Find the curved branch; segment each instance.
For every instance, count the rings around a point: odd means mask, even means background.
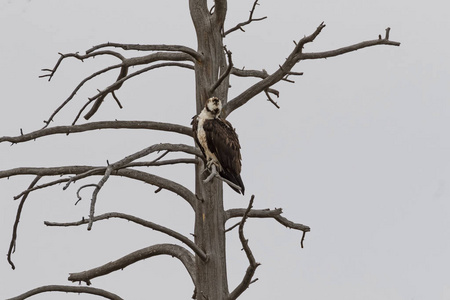
[[[41,137],[59,134],[65,134],[76,133],[95,130],[106,129],[143,129],[173,132],[183,134],[188,136],[192,136],[192,129],[189,127],[175,124],[150,121],[119,121],[107,121],[93,122],[79,125],[63,126],[58,126],[37,130],[27,134],[23,134],[19,136],[8,136],[0,137],[0,143],[3,142],[20,143],[36,139]]]
[[[176,194],[180,196],[188,202],[195,211],[195,203],[197,199],[194,193],[193,193],[188,189],[182,185],[167,179],[151,174],[140,171],[129,169],[122,169],[117,171],[115,175],[122,176],[133,179],[145,182],[162,188],[171,191]]]
[[[86,51],[86,53],[90,53],[101,48],[108,47],[112,47],[121,48],[125,50],[148,51],[171,51],[182,52],[188,54],[197,61],[202,61],[202,55],[193,49],[185,46],[177,45],[164,45],[166,44],[158,45],[150,45],[130,44],[126,44],[107,42],[93,47]]]
[[[297,75],[300,73],[292,73],[291,70],[299,61],[306,59],[312,59],[325,58],[343,54],[370,46],[381,45],[386,45],[399,46],[400,43],[388,40],[389,32],[387,29],[385,39],[378,38],[380,39],[360,43],[330,51],[315,53],[303,53],[303,48],[305,44],[312,42],[320,33],[325,26],[322,22],[311,35],[303,37],[296,45],[294,49],[283,64],[281,65],[279,69],[270,75],[253,85],[230,101],[223,107],[222,113],[225,117],[227,116],[236,109],[245,104],[251,99],[258,94],[275,84],[281,80],[286,79],[286,75],[292,74],[293,75]]]
[[[193,70],[195,68],[191,65],[190,65],[182,63],[162,63],[158,64],[152,65],[137,71],[128,75],[120,77],[117,81],[112,84],[105,89],[101,91],[96,95],[88,99],[92,101],[102,97],[105,96],[110,93],[120,88],[125,81],[131,78],[141,74],[148,71],[159,68],[164,67],[174,66]]]
[[[117,218],[127,220],[143,226],[166,234],[184,243],[190,248],[204,261],[206,261],[207,257],[203,250],[202,250],[193,242],[185,236],[175,231],[165,227],[149,221],[130,215],[122,213],[115,212],[111,212],[96,216],[95,216],[93,220],[94,222],[108,219],[113,218]],[[74,226],[78,226],[89,223],[89,220],[83,219],[76,222],[62,223],[45,221],[44,224],[48,226],[67,227]]]
[[[194,67],[190,65],[181,63],[177,63],[171,62],[173,63],[162,63],[150,66],[142,69],[131,74],[127,75],[128,66],[122,68],[122,70],[119,76],[115,82],[105,89],[101,91],[93,97],[89,98],[89,103],[95,100],[94,104],[91,108],[88,113],[87,112],[84,117],[87,121],[89,119],[96,113],[104,99],[109,93],[113,93],[121,87],[125,81],[131,78],[148,71],[162,67],[175,66],[194,70]]]
[[[77,53],[69,53],[65,54],[59,53],[60,57],[57,62],[53,69],[42,69],[42,71],[45,71],[50,73],[39,76],[41,78],[49,77],[49,81],[51,80],[57,70],[64,59],[71,57],[77,58],[77,59],[82,61],[85,59],[97,56],[98,55],[109,55],[114,56],[118,58],[123,61],[126,59],[119,53],[112,51],[107,50],[105,51],[99,51],[94,53],[90,53],[85,55],[80,55]]]
[[[239,226],[239,238],[240,240],[249,262],[249,265],[243,278],[241,282],[228,296],[228,300],[234,300],[238,298],[249,286],[252,283],[252,279],[257,267],[261,264],[257,263],[249,246],[248,245],[248,241],[245,237],[243,231],[244,225],[253,205],[254,195],[252,195],[248,207],[245,211]]]
[[[115,271],[124,269],[126,267],[137,262],[154,256],[163,255],[168,255],[175,257],[181,261],[187,270],[195,286],[196,278],[195,258],[190,252],[181,246],[173,244],[158,244],[144,248],[131,253],[121,258],[103,265],[86,271],[75,273],[71,273],[67,280],[74,282],[82,281],[89,285],[91,284],[91,280],[97,277],[103,276]]]
[[[29,192],[27,192],[23,194],[22,199],[19,204],[16,215],[16,218],[13,227],[12,237],[10,242],[10,246],[8,251],[7,258],[8,263],[9,263],[14,271],[15,267],[15,266],[11,258],[12,253],[15,252],[16,245],[17,233],[18,226],[20,219],[22,210],[26,200],[29,194]],[[32,189],[37,183],[41,178],[41,176],[36,176],[29,186],[28,189]]]
[[[82,286],[75,286],[53,285],[48,285],[46,286],[42,286],[31,290],[18,296],[10,298],[6,300],[21,300],[26,299],[34,295],[47,292],[55,292],[76,293],[78,294],[83,293],[90,294],[100,296],[108,299],[115,300],[122,300],[124,299],[115,294],[105,290],[97,288]]]

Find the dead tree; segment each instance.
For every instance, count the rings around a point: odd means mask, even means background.
[[[224,210],[223,201],[222,182],[218,179],[205,183],[208,172],[204,172],[202,153],[194,145],[160,143],[148,147],[112,163],[96,166],[21,167],[0,171],[0,178],[8,178],[21,175],[35,175],[34,179],[26,189],[14,198],[20,199],[7,258],[11,266],[15,268],[12,258],[22,208],[30,194],[37,190],[61,184],[66,188],[80,180],[90,178],[92,183],[78,187],[77,196],[82,189],[92,188],[89,216],[78,221],[62,223],[44,222],[48,226],[75,226],[86,225],[89,231],[97,221],[113,218],[120,218],[163,233],[181,242],[184,246],[176,244],[157,244],[138,250],[107,264],[77,273],[71,273],[68,279],[73,282],[85,282],[84,286],[58,285],[38,287],[12,299],[25,299],[35,294],[52,291],[95,294],[110,299],[121,299],[118,295],[90,286],[92,279],[123,268],[146,258],[161,255],[169,255],[177,258],[184,265],[192,280],[194,287],[193,299],[236,299],[255,281],[254,276],[258,264],[244,235],[244,224],[250,218],[272,218],[285,226],[302,232],[302,247],[304,234],[311,229],[307,226],[283,218],[281,209],[253,209],[253,195],[248,207]],[[88,121],[101,108],[104,102],[114,100],[120,108],[123,106],[115,93],[129,80],[145,72],[164,67],[178,67],[192,70],[195,78],[195,102],[197,113],[203,108],[206,99],[212,96],[218,96],[224,103],[223,114],[224,118],[259,94],[264,92],[269,101],[278,106],[272,98],[280,93],[273,87],[280,81],[291,81],[290,77],[303,74],[292,70],[302,60],[322,59],[340,55],[367,47],[379,45],[399,46],[400,43],[389,40],[389,28],[375,39],[324,52],[306,52],[305,47],[316,39],[325,27],[323,22],[312,33],[294,42],[291,51],[286,59],[281,59],[278,69],[270,74],[264,70],[248,70],[233,66],[231,49],[225,47],[223,39],[253,22],[266,18],[254,16],[258,1],[254,2],[248,19],[229,29],[223,27],[227,11],[227,0],[216,0],[213,7],[208,7],[206,1],[189,0],[189,8],[197,36],[198,48],[194,49],[179,45],[151,45],[108,43],[101,44],[88,49],[85,54],[73,53],[61,54],[53,69],[43,69],[47,73],[41,76],[51,80],[65,59],[85,61],[98,56],[109,56],[117,59],[118,63],[101,69],[82,80],[56,110],[48,117],[43,128],[32,132],[10,137],[6,136],[0,138],[0,142],[21,143],[56,134],[72,134],[102,129],[141,129],[163,131],[192,136],[191,128],[182,125],[148,121],[111,121],[78,123],[83,116]],[[134,216],[120,213],[95,214],[96,202],[104,185],[113,176],[120,176],[143,182],[177,194],[189,204],[195,216],[193,239],[161,225]],[[113,70],[119,73],[117,79],[87,100],[75,115],[70,126],[50,126],[55,116],[71,102],[85,83]],[[244,251],[248,259],[248,267],[240,283],[235,287],[229,287],[227,278],[225,248],[226,232],[236,227]],[[195,165],[195,191],[168,179],[143,171],[140,167],[186,163]],[[232,99],[228,99],[229,82],[230,76],[257,78],[257,82]],[[163,159],[170,152],[180,152],[186,157],[174,159]],[[226,230],[225,223],[234,217],[241,220]],[[163,152],[156,159],[145,161],[141,160],[156,152]],[[146,53],[141,56],[127,57],[132,50]]]

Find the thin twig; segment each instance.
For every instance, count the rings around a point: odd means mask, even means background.
[[[259,5],[258,0],[255,0],[255,2],[253,4],[248,20],[240,23],[226,31],[225,31],[223,35],[224,37],[230,33],[235,31],[239,29],[240,30],[244,32],[243,26],[245,26],[249,24],[254,21],[259,21],[263,20],[267,18],[267,16],[259,18],[253,18],[253,14],[255,10],[257,5]]]
[[[11,258],[12,253],[14,253],[16,248],[17,232],[18,226],[20,219],[23,207],[27,198],[29,194],[29,192],[25,192],[27,193],[24,193],[20,202],[17,209],[16,218],[13,226],[12,237],[10,242],[10,246],[8,251],[7,258],[8,263],[9,263],[14,271],[15,267],[15,266]],[[28,190],[32,189],[41,178],[43,176],[37,175],[31,183],[28,188]]]
[[[69,96],[52,114],[46,121],[44,121],[45,125],[43,129],[47,127],[53,120],[60,110],[71,101],[81,87],[88,81],[102,74],[114,69],[119,68],[123,66],[122,62],[121,64],[117,64],[103,69],[94,73],[82,80],[72,92]]]
[[[98,188],[98,185],[96,184],[87,184],[82,186],[77,190],[76,194],[78,199],[75,204],[75,205],[79,204],[77,203],[82,200],[82,197],[80,195],[81,190],[88,187],[94,187]]]
[[[264,90],[265,93],[268,98],[268,102],[269,100],[276,108],[280,109],[280,107],[270,96],[268,90]]]
[[[249,265],[243,278],[240,284],[229,294],[228,299],[233,300],[237,299],[249,286],[253,282],[252,279],[257,267],[261,264],[257,263],[249,246],[248,245],[248,240],[245,238],[243,228],[244,230],[244,225],[248,217],[248,215],[252,208],[254,199],[254,195],[252,195],[247,209],[246,210],[239,225],[239,238],[243,247],[243,249],[246,254],[247,258],[249,262]]]

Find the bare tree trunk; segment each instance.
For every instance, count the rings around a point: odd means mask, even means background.
[[[223,204],[223,194],[222,183],[216,179],[204,185],[203,181],[207,175],[202,166],[196,166],[196,194],[199,199],[196,205],[195,238],[195,242],[208,256],[207,261],[203,261],[197,257],[196,261],[197,265],[196,299],[227,299],[229,293],[227,279],[225,249],[225,216]],[[226,7],[217,8],[217,2],[213,15],[207,10],[206,1],[190,1],[190,9],[197,35],[198,51],[202,56],[202,60],[195,63],[196,96],[196,109],[198,114],[203,108],[206,100],[213,95],[220,98],[225,104],[227,100],[228,82],[228,77],[213,91],[211,89],[218,79],[221,73],[225,72],[227,66],[223,43],[222,30],[224,15],[220,20],[218,16],[221,8],[225,14]]]
[[[23,175],[35,175],[34,179],[28,188],[14,198],[21,199],[17,212],[7,259],[13,269],[15,268],[11,256],[16,246],[17,230],[23,205],[30,192],[63,183],[65,189],[76,181],[93,176],[102,176],[98,184],[88,184],[80,187],[78,191],[87,187],[96,187],[92,193],[89,218],[74,222],[44,222],[48,226],[79,226],[87,223],[89,231],[94,222],[111,218],[121,218],[163,233],[181,242],[185,245],[157,244],[135,251],[116,260],[81,272],[71,273],[68,280],[74,282],[84,282],[89,286],[93,278],[105,275],[147,258],[160,255],[169,255],[178,259],[185,266],[195,285],[194,298],[200,300],[235,300],[251,285],[258,264],[244,235],[244,224],[247,218],[271,218],[288,228],[302,231],[303,235],[300,243],[302,247],[305,233],[310,231],[309,227],[289,220],[282,216],[282,209],[253,209],[253,195],[247,209],[237,208],[224,211],[222,181],[216,179],[203,183],[209,173],[199,161],[203,158],[201,151],[189,145],[160,143],[145,148],[106,166],[21,167],[8,170],[0,170],[0,179]],[[107,43],[97,45],[87,50],[86,54],[72,53],[61,54],[53,69],[43,69],[48,73],[41,76],[51,79],[62,61],[68,58],[75,58],[81,61],[98,56],[112,56],[122,62],[102,69],[82,80],[63,103],[55,110],[40,130],[12,137],[0,137],[0,142],[20,143],[55,134],[66,134],[111,128],[159,130],[192,136],[191,128],[180,125],[150,121],[104,121],[75,125],[85,109],[91,107],[85,118],[89,119],[99,108],[106,96],[111,95],[121,108],[120,102],[115,93],[125,81],[145,72],[164,67],[178,67],[195,71],[196,96],[196,113],[201,112],[208,97],[219,97],[224,106],[222,112],[224,118],[263,91],[270,101],[277,107],[270,95],[278,96],[279,92],[272,87],[281,80],[292,82],[288,77],[303,74],[291,70],[300,60],[321,59],[340,55],[360,49],[377,45],[399,46],[400,43],[389,40],[390,27],[386,29],[385,36],[329,51],[307,53],[303,52],[305,44],[312,43],[326,25],[321,23],[313,33],[300,39],[292,51],[276,71],[270,74],[265,71],[237,69],[233,67],[231,53],[223,47],[223,37],[249,24],[266,18],[253,18],[253,12],[258,4],[255,0],[248,19],[224,32],[223,26],[227,10],[227,0],[215,0],[213,8],[209,9],[206,0],[189,0],[189,8],[197,36],[197,51],[183,45],[150,45]],[[157,191],[165,189],[178,195],[188,202],[195,212],[194,242],[181,234],[161,225],[129,215],[114,212],[98,215],[94,212],[97,195],[111,176],[125,177],[159,187]],[[57,113],[69,103],[81,87],[87,82],[106,72],[119,69],[120,73],[116,81],[93,97],[81,108],[71,126],[48,127]],[[249,264],[241,282],[229,292],[226,263],[225,221],[232,218],[241,218],[238,235]],[[136,167],[174,164],[189,163],[195,164],[195,194],[187,188],[169,179],[135,169]],[[51,285],[31,290],[13,299],[24,299],[39,293],[54,291],[95,294],[110,299],[123,299],[116,295],[98,288]],[[259,80],[232,99],[228,100],[229,74],[240,77],[253,77]],[[155,52],[147,55],[128,58],[111,48],[115,49]],[[163,156],[170,152],[177,152],[198,156],[194,159],[182,158],[162,161]],[[137,160],[159,151],[167,152],[150,162]],[[42,179],[59,175],[58,179],[36,184]],[[135,66],[145,66],[133,73],[128,69]]]

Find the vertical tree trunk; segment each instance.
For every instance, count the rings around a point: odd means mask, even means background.
[[[225,220],[224,216],[222,183],[216,179],[207,184],[203,184],[203,180],[207,177],[208,173],[203,173],[203,167],[197,165],[196,172],[196,194],[199,199],[196,206],[195,241],[208,256],[206,263],[197,257],[197,268],[196,299],[225,300],[229,294],[227,279],[225,249]],[[224,80],[220,86],[213,92],[209,90],[219,78],[220,74],[226,70],[226,58],[223,47],[223,39],[221,32],[223,22],[218,22],[214,15],[209,12],[206,6],[206,1],[190,1],[190,10],[197,35],[198,51],[203,57],[202,61],[197,61],[195,65],[196,95],[196,109],[198,113],[203,109],[206,99],[214,95],[220,98],[224,103],[227,101],[228,79]]]

